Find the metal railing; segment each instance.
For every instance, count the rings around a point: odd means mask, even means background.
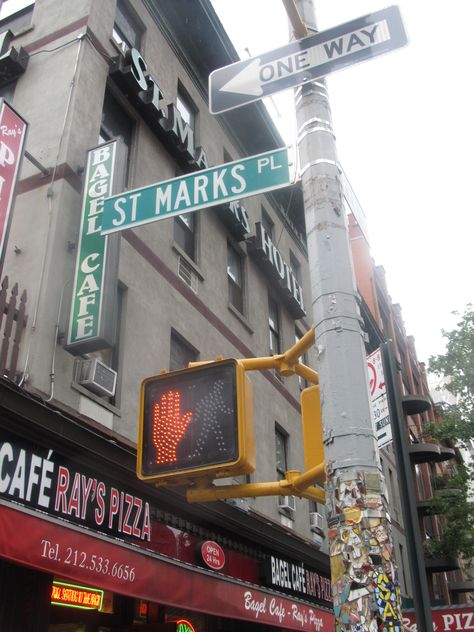
[[[2,282],[0,292],[0,337],[1,341],[0,352],[0,375],[9,379],[15,379],[16,375],[21,339],[27,323],[26,307],[27,293],[25,289],[19,297],[18,283],[14,284],[9,292],[9,281],[8,276],[5,276]]]

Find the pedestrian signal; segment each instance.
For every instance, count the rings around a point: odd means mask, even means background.
[[[245,370],[237,360],[231,359],[194,367],[147,378],[142,382],[137,467],[138,478],[164,484],[186,484],[200,477],[214,478],[240,475],[252,472],[255,468],[255,450],[253,436],[253,420],[251,384],[245,374]]]

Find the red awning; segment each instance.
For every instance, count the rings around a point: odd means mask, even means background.
[[[201,612],[211,615],[244,620],[307,632],[333,631],[334,627],[333,614],[310,605],[225,577],[217,577],[208,571],[186,566],[181,563],[164,560],[151,551],[138,550],[122,542],[114,542],[103,536],[89,534],[77,528],[60,524],[47,518],[42,518],[27,511],[0,504],[0,555],[20,564],[28,565],[43,571],[66,577],[136,598]]]

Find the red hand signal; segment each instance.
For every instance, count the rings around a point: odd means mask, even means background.
[[[177,446],[182,438],[189,423],[192,416],[192,412],[181,414],[180,392],[171,390],[161,395],[160,403],[154,403],[153,418],[153,444],[156,449],[156,464],[163,463],[176,462],[177,458]]]

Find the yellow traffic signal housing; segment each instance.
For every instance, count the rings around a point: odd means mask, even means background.
[[[142,383],[141,394],[137,467],[137,474],[140,479],[158,484],[177,485],[189,484],[200,478],[218,478],[251,473],[255,468],[255,449],[253,431],[253,409],[252,386],[241,363],[233,358],[147,378]]]
[[[320,389],[319,385],[313,385],[303,390],[301,394],[302,427],[303,431],[304,449],[305,469],[310,470],[324,462],[323,431],[320,398]]]

